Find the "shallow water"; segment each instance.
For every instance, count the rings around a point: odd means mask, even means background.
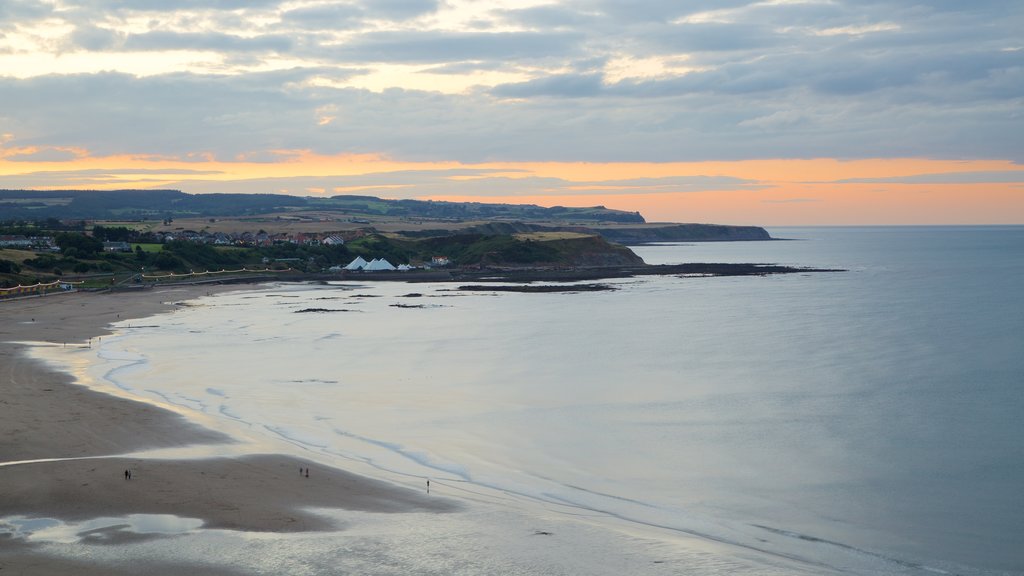
[[[653,246],[635,249],[647,262],[762,262],[844,268],[847,272],[747,278],[644,278],[612,281],[618,291],[574,294],[460,293],[451,284],[284,285],[216,296],[105,338],[91,373],[100,386],[113,384],[126,394],[171,404],[211,425],[259,443],[420,488],[428,477],[437,491],[497,506],[508,496],[530,517],[578,517],[616,533],[643,533],[643,555],[663,544],[680,553],[695,542],[714,543],[716,561],[763,569],[909,574],[943,571],[967,574],[1024,573],[1024,447],[1024,392],[1024,227],[781,229],[771,233],[795,241]],[[564,553],[586,558],[588,539],[581,536]],[[613,554],[617,559],[632,548],[625,535]],[[338,311],[299,313],[308,307]]]
[[[34,543],[62,543],[66,544],[81,543],[117,543],[150,535],[159,535],[163,536],[185,534],[195,531],[203,524],[202,520],[163,514],[134,514],[123,517],[102,517],[80,522],[67,522],[50,518],[11,517],[0,520],[0,534],[22,539]]]

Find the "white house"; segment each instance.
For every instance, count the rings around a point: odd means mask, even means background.
[[[329,235],[321,240],[321,244],[326,245],[339,245],[337,246],[344,245],[344,239],[337,235]]]
[[[118,241],[103,241],[103,248],[104,252],[131,252],[131,246],[128,242]]]

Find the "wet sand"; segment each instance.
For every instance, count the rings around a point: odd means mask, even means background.
[[[236,288],[202,286],[109,294],[62,294],[0,303],[0,447],[0,517],[21,516],[75,520],[136,514],[170,514],[203,520],[204,527],[272,532],[342,529],[310,508],[330,508],[387,513],[455,510],[454,503],[334,469],[313,466],[308,478],[298,472],[310,464],[290,456],[253,454],[241,457],[188,460],[141,459],[123,456],[143,449],[232,442],[230,438],[191,423],[180,415],[154,406],[95,392],[72,382],[72,377],[27,357],[20,342],[48,342],[61,346],[87,346],[90,339],[108,335],[110,322],[149,316],[172,308],[178,302],[214,291]],[[0,572],[35,574],[137,574],[140,567],[95,566],[41,555],[34,544],[0,533]],[[182,574],[195,572],[195,566],[146,566],[148,574]],[[125,469],[132,469],[132,480],[123,478]],[[228,566],[219,573],[233,574]],[[207,565],[201,573],[211,573]]]

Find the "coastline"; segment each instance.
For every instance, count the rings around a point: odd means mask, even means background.
[[[298,469],[310,464],[292,456],[259,454],[192,460],[162,460],[131,457],[138,450],[202,444],[230,444],[231,438],[189,422],[185,417],[152,405],[100,393],[74,383],[74,377],[28,357],[25,349],[32,343],[47,342],[76,351],[89,345],[90,340],[110,334],[110,322],[147,317],[174,308],[174,303],[232,287],[180,286],[172,288],[100,294],[71,293],[0,303],[4,321],[0,328],[0,372],[5,392],[0,405],[0,517],[55,518],[64,521],[143,514],[169,514],[202,520],[203,527],[277,533],[341,529],[329,520],[308,510],[316,507],[368,512],[445,512],[457,509],[455,503],[338,470],[318,466],[309,478],[298,476]],[[37,545],[13,534],[0,532],[0,570],[38,574],[136,574],[140,566],[100,566],[48,554]],[[196,570],[193,564],[145,566],[151,574],[179,574]],[[135,533],[115,531],[113,543],[119,538],[137,537]],[[125,469],[134,470],[130,482],[122,476]],[[235,573],[226,567],[219,567],[224,575]],[[212,573],[206,564],[202,573]]]

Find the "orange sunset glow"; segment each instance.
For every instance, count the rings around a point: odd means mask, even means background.
[[[702,162],[637,163],[615,162],[496,162],[480,163],[395,161],[379,155],[321,155],[306,151],[276,151],[272,162],[220,161],[213,158],[185,161],[136,156],[82,157],[62,162],[0,160],[0,176],[59,174],[44,189],[81,189],[172,188],[201,193],[217,192],[229,183],[256,192],[315,196],[365,193],[385,197],[576,206],[603,205],[611,208],[641,212],[649,221],[721,222],[774,225],[937,224],[1021,223],[1024,212],[1024,167],[1007,161],[948,161],[923,159],[805,160],[790,159]],[[737,184],[703,191],[698,183],[682,191],[671,179],[677,177],[733,178]],[[389,182],[389,177],[411,171],[437,175],[441,183],[424,192],[416,183]],[[489,193],[488,184],[494,177],[511,182],[512,192]],[[359,185],[346,183],[350,177],[373,175],[379,183]],[[21,149],[4,151],[8,157],[33,151]],[[316,186],[302,185],[311,179],[322,183]],[[465,169],[471,174],[450,174]]]

